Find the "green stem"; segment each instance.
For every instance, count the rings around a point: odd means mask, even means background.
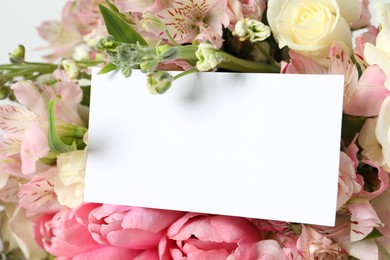
[[[181,73],[175,76],[174,75],[174,80],[176,80],[182,77],[192,73],[199,72],[198,69],[194,68],[189,70],[188,70]]]
[[[165,30],[165,32],[168,38],[172,43],[173,44],[176,46],[180,46],[181,45],[177,43],[172,36],[168,30]]]
[[[222,58],[222,62],[221,63],[217,65],[217,68],[225,69],[238,72],[251,72],[274,73],[279,73],[281,68],[272,64],[266,64],[258,62],[250,61],[238,58],[234,56],[222,51],[218,51],[217,54]]]
[[[179,53],[177,59],[183,59],[188,61],[191,60],[197,60],[195,53],[197,51],[198,47],[197,45],[185,45],[187,46],[182,46],[178,47]]]
[[[275,60],[261,45],[261,43],[257,43],[256,45],[255,43],[255,46],[268,60],[269,61],[275,66],[280,68],[280,66]]]

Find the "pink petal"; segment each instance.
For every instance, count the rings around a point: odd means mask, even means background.
[[[352,202],[347,205],[349,210],[351,213],[351,242],[355,242],[361,240],[368,235],[372,231],[374,227],[378,227],[383,226],[378,216],[368,200],[364,198],[354,198]]]
[[[141,0],[143,1],[135,0],[114,0],[115,5],[118,7],[119,11],[123,13],[126,12],[139,12],[143,13],[150,10],[153,6],[155,1],[151,0]]]
[[[0,106],[0,127],[4,132],[9,133],[17,133],[24,132],[28,126],[30,122],[37,120],[37,116],[29,110],[23,107],[18,107],[10,105],[6,105],[4,106]]]
[[[21,145],[21,150],[22,170],[23,174],[31,174],[35,172],[36,168],[35,164],[39,159],[44,157],[48,154],[49,150],[47,135],[48,134],[43,132],[43,129],[39,128],[36,124],[30,124],[30,125],[24,134]]]
[[[363,196],[370,200],[378,196],[388,189],[389,185],[389,174],[380,167],[379,167],[374,163],[371,161],[367,159],[363,159],[362,162],[367,164],[377,169],[378,173],[375,177],[373,173],[370,177],[374,177],[375,179],[374,183],[375,182],[379,182],[379,186],[373,187],[377,189],[370,192],[364,190],[364,189],[359,192],[358,195]]]
[[[364,72],[359,81],[358,86],[354,93],[352,95],[350,101],[346,106],[344,110],[345,113],[356,116],[376,116],[379,114],[380,108],[385,98],[390,95],[390,91],[385,88],[386,75],[384,73],[376,64],[367,68]]]
[[[60,118],[67,122],[72,123],[76,125],[84,125],[78,114],[78,109],[77,111],[79,105],[82,100],[83,93],[80,87],[75,83],[69,79],[64,71],[58,69],[52,74],[57,78],[58,82],[58,89],[57,93],[61,96],[61,102],[57,103],[56,110],[56,115]]]
[[[217,242],[224,242],[223,238],[220,235],[214,226],[210,222],[210,217],[206,216],[197,216],[190,219],[181,229],[178,233],[170,237],[170,239],[177,240],[185,240],[193,236],[201,240]]]
[[[211,225],[217,230],[218,234],[222,237],[223,241],[231,243],[252,242],[259,241],[261,238],[260,234],[257,228],[251,223],[247,220],[242,218],[225,216],[213,216],[210,220]]]
[[[104,260],[113,259],[118,260],[139,259],[135,257],[139,254],[139,250],[133,250],[124,248],[120,248],[107,246],[98,246],[86,252],[80,254],[72,258],[74,260],[84,260],[88,259],[99,260]],[[56,258],[59,260],[62,258]],[[154,258],[150,258],[151,260]]]
[[[160,232],[161,230],[165,229],[181,217],[184,213],[176,211],[161,210],[157,209],[139,208],[134,208],[126,214],[123,219],[122,223],[122,227],[126,229],[127,228],[136,228],[150,231],[156,233]]]
[[[228,252],[224,249],[218,249],[220,250],[201,251],[201,250],[188,254],[186,259],[189,260],[206,260],[210,259],[217,260],[224,260],[228,259],[230,253]]]
[[[37,88],[31,81],[19,81],[11,86],[14,92],[15,96],[20,103],[26,106],[37,115],[44,119],[47,118],[47,111],[45,102],[42,97]]]
[[[135,229],[125,229],[121,230],[113,231],[107,234],[107,240],[110,245],[120,247],[132,249],[150,249],[157,248],[159,242],[165,233],[164,232],[156,233],[151,232],[143,230]]]
[[[308,58],[305,57],[293,51],[289,51],[290,57],[290,62],[287,66],[286,65],[282,71],[282,73],[293,74],[328,74],[327,70],[321,65]]]

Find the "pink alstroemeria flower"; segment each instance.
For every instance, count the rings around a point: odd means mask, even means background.
[[[55,167],[50,167],[45,171],[41,173],[34,176],[31,181],[20,186],[19,199],[19,207],[26,209],[26,213],[27,217],[36,215],[42,213],[48,213],[57,212],[61,207],[57,200],[57,197],[54,188],[53,178],[57,172]]]
[[[368,199],[359,197],[361,198],[355,198],[350,201],[347,206],[352,215],[351,216],[351,242],[355,242],[361,240],[365,237],[372,232],[373,228],[382,227],[383,224],[377,215],[374,209],[370,203]]]
[[[170,6],[155,14],[167,27],[167,29],[175,40],[179,43],[189,43],[196,39],[202,42],[209,39],[218,49],[222,43],[222,32],[223,26],[226,27],[229,25],[229,19],[225,12],[226,6],[227,5],[226,0],[181,0],[179,1],[172,1]],[[167,39],[163,32],[161,32],[161,36]]]
[[[364,70],[363,74],[359,80],[357,87],[354,91],[349,97],[349,101],[344,108],[344,112],[351,115],[358,116],[364,116],[368,117],[377,116],[384,101],[386,97],[390,96],[390,92],[385,86],[386,76],[384,72],[377,65],[373,65]]]
[[[347,256],[347,252],[340,247],[340,245],[334,242],[330,239],[324,235],[319,233],[319,232],[310,226],[302,225],[302,233],[297,241],[297,248],[304,257],[303,259],[343,259]]]

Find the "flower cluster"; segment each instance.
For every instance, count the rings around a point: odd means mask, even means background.
[[[61,259],[329,259],[390,259],[390,79],[390,3],[375,3],[375,16],[380,25],[376,27],[370,23],[369,0],[267,0],[170,0],[162,1],[110,0],[68,0],[60,21],[46,21],[38,29],[39,34],[50,43],[49,48],[53,52],[45,58],[54,63],[26,62],[23,45],[10,54],[10,64],[0,65],[0,98],[14,101],[0,106],[0,225],[0,256],[21,259],[44,259],[51,255]],[[151,94],[162,94],[174,86],[174,81],[190,73],[202,71],[218,71],[317,74],[341,74],[345,76],[344,87],[343,125],[340,149],[336,226],[330,227],[256,219],[83,202],[83,190],[88,144],[88,114],[91,66],[102,66],[100,73],[118,70],[128,77],[135,68],[146,74],[146,84]],[[171,70],[179,71],[172,77]]]

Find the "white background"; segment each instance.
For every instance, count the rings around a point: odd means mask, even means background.
[[[39,47],[46,47],[48,44],[38,36],[37,28],[41,23],[42,21],[52,19],[59,20],[61,16],[61,11],[66,1],[64,0],[0,0],[1,5],[0,10],[0,64],[8,63],[8,53],[15,49],[18,44],[23,44],[27,49],[26,58],[30,61],[42,61],[41,56],[45,54],[45,51],[39,51],[33,50]]]

